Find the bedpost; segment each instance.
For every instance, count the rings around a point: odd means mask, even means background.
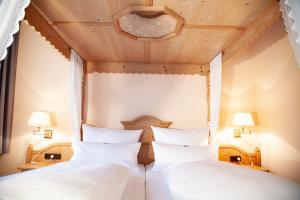
[[[86,88],[87,72],[87,62],[85,61],[83,61],[83,69],[82,86],[82,91],[81,108],[81,125],[86,122],[86,101],[85,103],[86,95],[87,95],[86,92]],[[82,142],[83,138],[83,135],[82,126],[81,126],[80,133],[80,139]]]
[[[33,145],[31,144],[29,144],[26,155],[26,163],[30,163],[32,158],[33,149]]]
[[[209,69],[206,75],[207,93],[207,124],[210,128],[210,71]],[[209,130],[209,137],[208,142],[210,145],[211,141],[211,133]]]
[[[259,148],[257,148],[255,149],[256,159],[256,164],[259,166],[261,166],[261,153]]]

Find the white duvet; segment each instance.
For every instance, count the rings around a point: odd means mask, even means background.
[[[168,188],[174,200],[241,200],[239,199],[248,200],[300,200],[300,185],[291,181],[285,179],[268,173],[247,168],[228,163],[212,161],[197,161],[173,166],[165,169],[162,172]]]
[[[117,200],[121,199],[129,178],[130,174],[129,168],[115,164],[100,164],[75,161],[70,161],[43,168],[0,178],[0,200],[7,200],[52,200]]]

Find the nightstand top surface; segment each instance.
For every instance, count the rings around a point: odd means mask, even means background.
[[[42,167],[48,166],[55,163],[52,162],[39,162],[35,163],[27,163],[17,168],[20,170],[29,170],[36,169]]]

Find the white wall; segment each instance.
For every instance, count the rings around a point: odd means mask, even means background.
[[[125,120],[132,120],[137,117],[143,115],[152,115],[166,121],[173,121],[172,127],[185,128],[193,128],[202,127],[207,125],[207,94],[206,77],[198,75],[156,75],[134,74],[115,74],[93,73],[88,75],[87,80],[87,96],[87,122],[100,127],[119,128],[123,128],[120,121]]]
[[[262,164],[274,173],[300,182],[300,78],[300,70],[297,65],[294,55],[284,28],[283,21],[280,20],[274,25],[239,56],[229,63],[224,66],[223,73],[223,78],[221,122],[223,129],[220,135],[230,131],[233,112],[244,111],[257,112],[255,132],[259,135],[262,155]]]
[[[70,110],[69,101],[70,75],[69,61],[64,57],[47,41],[42,37],[30,26],[23,21],[21,27],[18,58],[17,65],[16,83],[15,94],[14,107],[10,153],[0,157],[0,175],[10,174],[17,171],[17,167],[25,163],[26,150],[30,142],[34,143],[36,148],[39,148],[50,142],[55,142],[63,140],[69,140],[71,134],[69,110]],[[26,126],[29,117],[32,111],[46,111],[51,113],[54,124],[53,128],[54,132],[54,139],[50,140],[44,140],[40,137],[33,137],[31,127]]]

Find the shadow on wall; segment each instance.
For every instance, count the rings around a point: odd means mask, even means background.
[[[270,88],[278,81],[284,72],[284,67],[287,66],[286,59],[273,59],[274,64],[272,61],[273,57],[277,58],[283,56],[281,51],[268,51],[265,53],[267,49],[271,48],[274,44],[286,37],[283,21],[279,20],[265,33],[243,52],[229,62],[224,64],[223,71],[221,110],[220,126],[224,128],[229,123],[228,117],[232,112],[245,111],[245,107],[249,111],[255,111],[256,91],[259,88]],[[274,54],[266,61],[266,56],[264,56],[270,52]],[[277,67],[270,67],[270,65],[274,65]],[[272,35],[272,37],[267,37],[268,35]],[[284,63],[277,63],[281,61]]]

